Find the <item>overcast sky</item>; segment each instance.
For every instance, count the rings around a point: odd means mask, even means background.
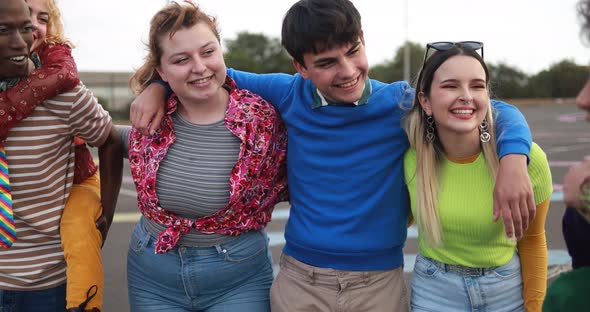
[[[494,63],[503,62],[519,68],[529,74],[533,74],[565,58],[569,58],[580,64],[589,64],[590,48],[583,45],[579,34],[580,24],[575,11],[576,0],[410,0],[406,11],[406,0],[352,0],[361,14],[369,61],[372,66],[392,58],[405,39],[423,44],[432,41],[476,40],[485,42],[485,59]],[[67,35],[77,46],[74,53],[80,71],[131,71],[139,67],[145,52],[144,45],[148,31],[150,18],[167,1],[161,0],[58,0],[62,10]],[[261,33],[279,39],[282,17],[295,0],[202,0],[197,2],[209,13],[217,17],[221,30],[222,39],[234,39],[239,31]],[[406,12],[409,20],[406,24]]]

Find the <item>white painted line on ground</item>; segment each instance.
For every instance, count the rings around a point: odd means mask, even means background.
[[[551,196],[551,202],[559,202],[563,201],[563,192],[553,192]]]
[[[289,216],[289,209],[275,209],[273,212],[272,217],[272,221],[281,220],[287,220]]]
[[[139,218],[141,214],[138,212],[133,212],[131,213],[115,213],[113,222],[118,223],[132,223],[136,222]],[[287,220],[289,216],[289,211],[288,206],[287,208],[275,209],[273,212],[272,219],[273,221],[282,220]],[[559,202],[563,201],[563,192],[554,192],[551,196],[551,202]],[[413,226],[408,229],[408,237],[417,237],[417,229]],[[121,189],[120,193],[124,195],[135,197],[136,195],[135,191],[131,191],[126,189]],[[558,185],[553,187],[558,189],[560,185]]]
[[[134,223],[138,221],[141,216],[141,214],[137,212],[132,212],[134,213],[115,213],[113,220],[113,223]]]
[[[125,195],[136,198],[137,196],[137,194],[135,190],[130,190],[122,188],[121,188],[119,193],[123,195]]]
[[[551,167],[569,167],[575,165],[579,163],[579,161],[549,161],[550,168]]]

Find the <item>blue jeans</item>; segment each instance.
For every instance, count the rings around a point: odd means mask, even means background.
[[[517,254],[505,265],[486,269],[481,276],[465,275],[449,270],[445,270],[444,264],[417,254],[412,281],[412,288],[411,303],[412,311],[443,311],[447,312],[458,311],[482,312],[489,311],[499,312],[508,311],[524,311],[523,288],[519,258]]]
[[[269,292],[273,279],[272,264],[268,254],[268,239],[264,231],[254,231],[245,233],[227,243],[210,247],[202,247],[176,246],[165,254],[154,254],[154,238],[146,229],[142,218],[136,225],[130,240],[127,262],[127,272],[129,299],[131,311],[147,312],[152,311],[193,311],[216,312],[226,311],[245,312],[270,312]]]
[[[24,291],[0,290],[0,312],[61,312],[65,311],[66,305],[66,284],[64,284],[53,288],[37,291]]]

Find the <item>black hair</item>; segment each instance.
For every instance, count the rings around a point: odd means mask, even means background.
[[[300,0],[290,8],[283,19],[281,43],[293,59],[305,67],[303,59],[303,55],[308,52],[319,53],[331,48],[358,41],[362,33],[361,20],[360,14],[351,1],[347,0]]]

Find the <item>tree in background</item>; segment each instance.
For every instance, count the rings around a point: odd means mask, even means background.
[[[497,65],[493,64],[489,64],[488,67],[490,74],[490,87],[493,97],[502,99],[511,98],[518,98],[527,97],[527,88],[529,77],[525,73],[518,69],[510,66],[504,63],[501,63]]]
[[[281,45],[279,40],[275,38],[270,38],[262,34],[257,34],[246,32],[240,32],[234,40],[225,40],[227,51],[224,55],[226,66],[237,69],[257,73],[271,73],[280,72],[293,74],[295,70],[292,64],[291,59]]]
[[[519,69],[504,63],[497,64],[487,63],[490,70],[491,86],[493,96],[502,99],[543,97],[550,97],[563,98],[574,97],[582,87],[587,77],[587,67],[578,65],[572,61],[566,59],[534,75],[530,76]],[[227,49],[224,55],[227,66],[241,70],[259,73],[270,73],[279,72],[293,74],[295,70],[290,57],[282,47],[279,39],[267,37],[266,35],[246,32],[240,32],[235,39],[225,41]],[[422,65],[425,50],[423,44],[409,41],[397,49],[392,59],[385,61],[370,68],[369,77],[386,83],[403,80],[404,66],[404,51],[407,44],[409,48],[410,60],[411,85],[415,80]]]
[[[548,70],[543,70],[529,79],[527,97],[547,97],[562,98],[575,97],[578,92],[582,87],[587,79],[588,71],[587,67],[578,65],[571,60],[566,59],[558,63],[551,65]]]
[[[412,84],[417,77],[418,72],[421,68],[425,51],[425,50],[422,44],[407,41],[404,45],[397,49],[393,59],[385,61],[385,62],[374,66],[370,68],[369,75],[370,78],[389,83],[391,82],[403,80],[404,66],[404,50],[406,45],[409,45],[410,55],[410,64],[411,82]]]

